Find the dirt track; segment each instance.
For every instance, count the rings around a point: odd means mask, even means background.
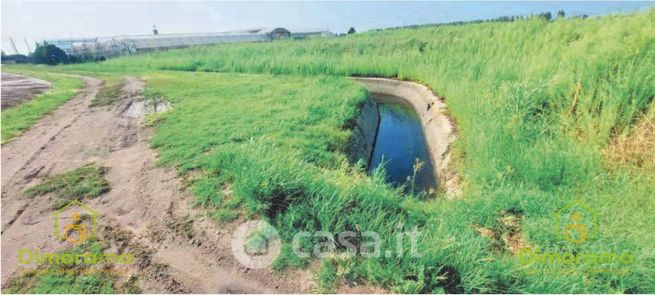
[[[140,263],[133,268],[144,292],[166,293],[175,292],[208,293],[232,293],[311,292],[314,286],[308,271],[289,271],[282,277],[269,270],[247,270],[233,258],[230,247],[232,229],[239,223],[218,227],[189,205],[191,198],[182,187],[175,171],[155,166],[156,153],[150,149],[148,143],[152,130],[141,123],[142,118],[124,115],[130,104],[141,99],[144,82],[129,77],[121,98],[114,106],[90,108],[90,103],[100,89],[101,81],[87,77],[82,77],[86,83],[84,91],[59,108],[21,136],[2,146],[2,285],[18,269],[17,248],[39,248],[42,252],[62,250],[67,244],[56,239],[53,234],[52,201],[47,196],[28,199],[22,196],[22,191],[27,187],[41,182],[45,176],[70,170],[91,162],[110,168],[107,177],[112,190],[98,198],[84,202],[99,213],[98,227],[113,228],[103,237],[108,240],[117,240],[115,231],[129,232],[129,243],[148,250],[140,259],[147,262]],[[180,227],[188,217],[193,218],[192,231],[193,238],[188,238],[189,230]],[[152,262],[168,266],[159,269]]]
[[[45,91],[51,88],[51,83],[43,80],[16,74],[6,73],[1,73],[2,88],[1,105],[2,109],[5,109],[14,106],[32,98],[36,95]]]

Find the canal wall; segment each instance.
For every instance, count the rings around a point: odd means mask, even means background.
[[[460,181],[458,176],[449,165],[450,159],[449,146],[456,138],[452,122],[447,115],[446,107],[445,103],[428,88],[418,83],[395,80],[391,79],[355,77],[353,79],[364,84],[370,93],[395,96],[412,106],[418,115],[422,125],[430,156],[434,168],[435,178],[437,179],[439,188],[446,192],[446,197],[453,198],[458,196],[462,193],[459,185]]]
[[[362,159],[366,165],[367,170],[372,155],[379,124],[380,117],[377,103],[373,100],[368,100],[361,108],[353,130],[353,138],[350,155],[350,160],[353,164]]]

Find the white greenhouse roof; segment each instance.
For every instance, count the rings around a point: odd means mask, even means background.
[[[156,35],[132,36],[127,36],[115,37],[114,41],[129,43],[137,49],[167,48],[174,47],[182,47],[194,45],[202,45],[219,43],[234,42],[270,41],[271,39],[270,35],[255,33],[208,33],[202,34],[178,34]]]
[[[163,34],[153,35],[125,35],[112,37],[98,38],[48,40],[71,54],[81,56],[109,57],[127,55],[149,50],[173,48],[179,48],[197,45],[208,45],[222,43],[249,42],[268,42],[279,39],[291,38],[294,39],[304,38],[305,36],[320,33],[325,36],[331,35],[330,31],[322,30],[315,30],[297,31],[291,32],[284,28],[278,27],[262,27],[244,30],[214,33]]]

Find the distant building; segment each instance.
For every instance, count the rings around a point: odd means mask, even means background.
[[[335,35],[334,34],[327,30],[322,30],[318,29],[320,30],[309,30],[298,32],[292,32],[291,34],[291,38],[296,40],[300,39],[304,39],[316,37],[332,37]]]
[[[75,43],[81,43],[96,42],[98,38],[79,38],[75,39],[52,39],[44,40],[44,43],[54,45],[59,48],[61,49],[68,54],[70,54],[73,47]]]
[[[198,45],[208,45],[222,43],[251,42],[269,42],[284,39],[303,39],[311,37],[322,37],[333,36],[332,32],[317,30],[313,31],[291,32],[287,29],[278,27],[279,28],[259,28],[237,31],[213,33],[167,34],[155,34],[147,35],[118,36],[107,38],[66,39],[44,40],[45,43],[52,44],[60,48],[70,55],[86,60],[90,59],[95,60],[158,50],[181,48]]]

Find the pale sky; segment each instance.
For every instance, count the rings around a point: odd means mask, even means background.
[[[523,15],[550,11],[554,14],[562,8],[569,15],[595,15],[626,12],[653,7],[655,2],[373,2],[214,2],[180,1],[20,1],[3,0],[1,5],[2,49],[7,53],[14,53],[8,39],[12,36],[19,51],[26,53],[26,39],[31,45],[46,38],[105,37],[117,35],[150,34],[153,25],[157,25],[160,33],[216,32],[257,27],[285,27],[292,31],[306,29],[327,29],[336,33],[342,33],[352,26],[361,31],[377,28],[404,25],[478,19],[510,15]]]

